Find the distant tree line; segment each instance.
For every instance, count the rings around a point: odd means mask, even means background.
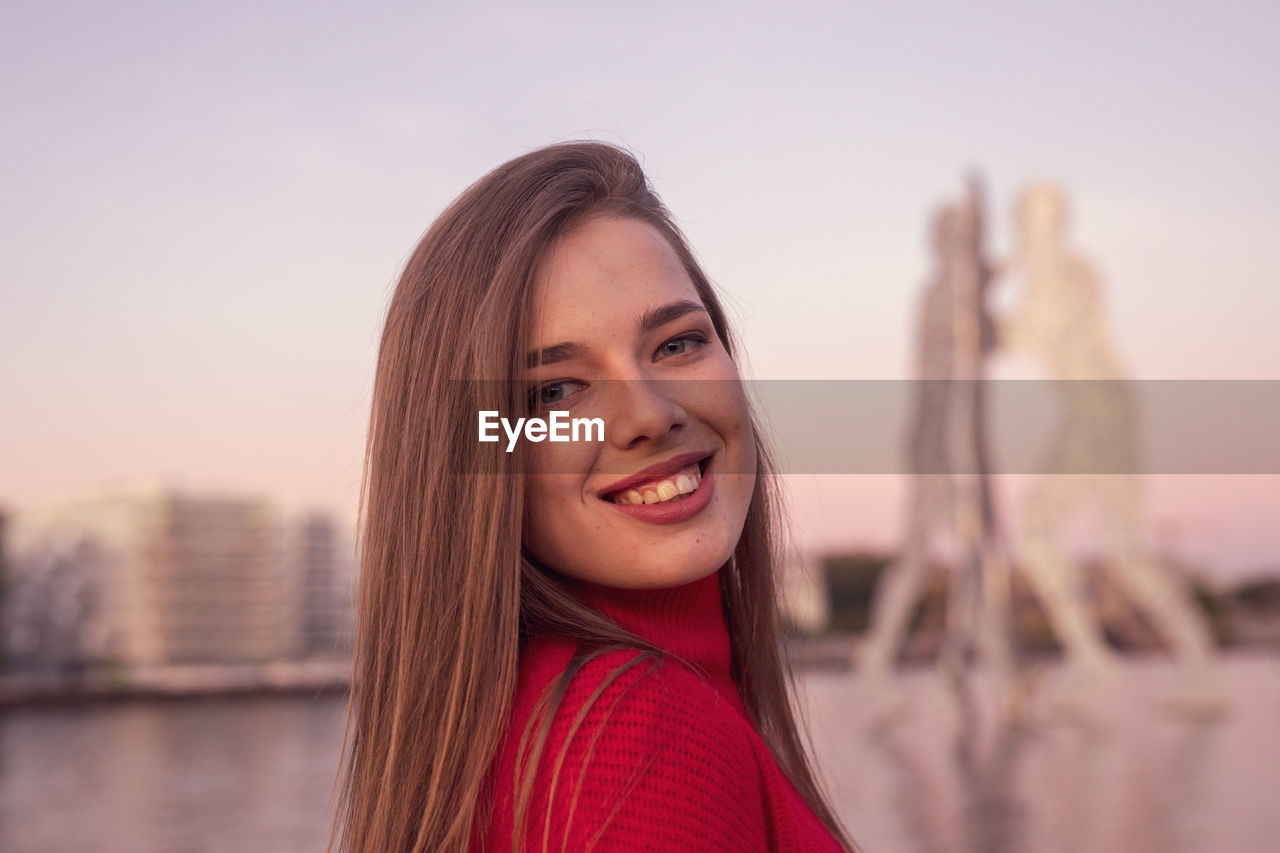
[[[1280,571],[1259,576],[1225,589],[1215,589],[1191,572],[1183,569],[1193,594],[1221,645],[1260,641],[1280,643]],[[859,634],[868,631],[878,579],[893,559],[893,555],[873,552],[827,554],[822,560],[822,575],[826,582],[830,611],[827,634]],[[1123,602],[1110,586],[1109,576],[1098,563],[1082,565],[1084,583],[1110,643],[1123,650],[1159,648],[1161,643],[1141,612]],[[906,656],[924,656],[935,650],[945,628],[947,584],[951,571],[934,571],[932,582],[915,611]],[[1015,576],[1013,595],[1013,617],[1015,640],[1021,650],[1032,653],[1057,651],[1058,645],[1042,607],[1021,579]]]

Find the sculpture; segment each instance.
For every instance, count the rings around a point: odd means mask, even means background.
[[[1061,413],[1036,475],[1025,497],[1017,541],[1020,566],[1042,603],[1066,653],[1070,669],[1067,702],[1081,704],[1114,672],[1115,660],[1088,605],[1081,596],[1079,569],[1064,551],[1062,530],[1078,508],[1092,500],[1099,510],[1106,567],[1123,590],[1144,611],[1181,660],[1186,676],[1184,690],[1174,704],[1193,713],[1218,713],[1225,702],[1213,684],[1211,639],[1206,624],[1181,583],[1146,554],[1141,537],[1141,484],[1138,476],[1137,415],[1134,399],[1106,327],[1099,278],[1088,263],[1066,244],[1067,206],[1062,191],[1050,183],[1035,183],[1021,194],[1015,214],[1017,245],[1005,271],[1021,283],[1018,302],[1000,328],[1000,345],[1037,356],[1058,394]]]
[[[1060,414],[1025,499],[1016,541],[1018,562],[1066,652],[1069,672],[1065,706],[1079,710],[1115,670],[1115,659],[1082,592],[1080,569],[1066,553],[1061,534],[1076,510],[1090,501],[1100,511],[1106,564],[1118,585],[1149,617],[1183,664],[1185,686],[1171,704],[1194,715],[1213,716],[1226,707],[1216,685],[1210,631],[1182,583],[1147,555],[1142,543],[1136,404],[1106,326],[1099,277],[1066,242],[1066,202],[1061,190],[1048,183],[1033,184],[1020,197],[1015,215],[1016,247],[1000,274],[1021,284],[1016,306],[1000,324],[992,321],[985,301],[995,274],[984,253],[980,186],[972,179],[964,199],[940,208],[931,223],[935,267],[918,305],[915,405],[907,437],[908,496],[901,552],[880,577],[873,603],[871,631],[859,651],[857,664],[875,698],[877,722],[891,721],[903,708],[890,676],[916,606],[924,592],[937,556],[954,570],[948,589],[947,633],[939,661],[963,705],[967,700],[967,665],[980,652],[993,674],[1005,719],[1017,718],[1026,686],[1016,676],[1008,628],[1012,567],[996,520],[986,430],[985,363],[996,347],[1027,352],[1040,362],[1060,401]]]
[[[973,179],[962,202],[943,206],[934,216],[931,235],[936,267],[922,294],[918,314],[915,404],[907,441],[908,494],[902,551],[880,578],[873,603],[871,632],[859,655],[858,666],[877,699],[876,718],[887,722],[899,713],[902,702],[889,677],[910,620],[931,575],[935,554],[952,566],[956,574],[949,597],[947,633],[941,663],[963,701],[967,697],[965,673],[970,660],[980,646],[1003,673],[1010,661],[1005,633],[1008,571],[998,543],[985,437],[983,363],[991,345],[991,323],[984,304],[991,273],[983,252],[980,187]]]

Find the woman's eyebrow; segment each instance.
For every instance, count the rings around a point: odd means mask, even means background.
[[[689,313],[696,312],[707,313],[704,305],[700,302],[692,300],[682,300],[646,311],[639,321],[639,327],[642,332],[649,332],[657,329]]]
[[[538,350],[532,350],[527,353],[527,367],[532,368],[541,365],[552,364],[567,361],[585,354],[586,349],[581,343],[573,342],[563,342]]]
[[[697,312],[707,313],[704,304],[693,300],[682,300],[648,310],[641,316],[638,325],[641,332],[651,332],[687,314]],[[529,368],[562,362],[584,356],[587,348],[579,342],[562,342],[541,349],[528,352],[526,363]]]

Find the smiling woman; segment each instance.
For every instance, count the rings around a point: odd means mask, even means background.
[[[407,264],[388,311],[379,353],[363,493],[360,612],[342,791],[332,842],[340,850],[851,850],[816,782],[793,717],[776,616],[770,467],[739,379],[723,310],[679,230],[628,152],[585,141],[546,147],[503,165],[468,189],[431,227]],[[551,424],[567,416],[602,423],[603,441],[519,442],[507,453],[476,439],[475,414],[516,410]]]

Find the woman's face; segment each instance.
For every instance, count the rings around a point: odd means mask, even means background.
[[[531,463],[525,486],[524,544],[541,563],[571,578],[618,588],[661,588],[688,583],[712,573],[729,559],[740,537],[755,481],[755,445],[745,396],[736,370],[678,257],[658,230],[637,220],[610,217],[591,220],[551,245],[536,284],[528,383],[533,396],[552,410],[567,409],[571,418],[602,418],[605,441],[538,442],[526,445]]]

